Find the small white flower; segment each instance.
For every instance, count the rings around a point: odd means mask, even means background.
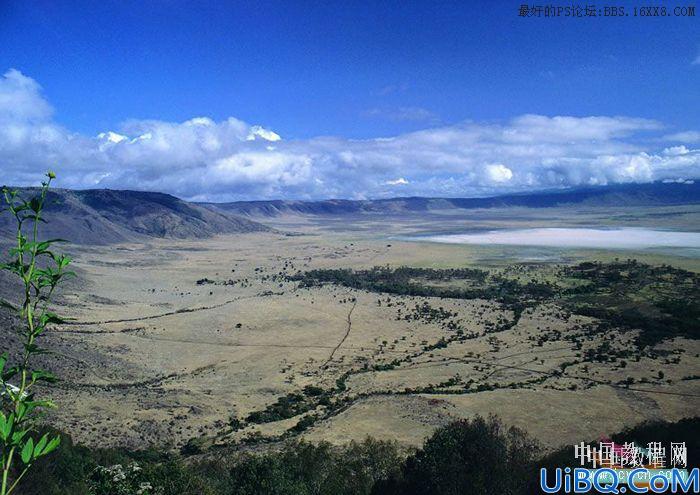
[[[139,488],[136,493],[136,495],[142,495],[146,493],[147,491],[152,489],[152,485],[148,482],[144,482],[140,483]]]
[[[0,396],[2,396],[9,393],[15,394],[19,393],[20,389],[16,386],[9,383],[4,383],[3,390],[0,392]],[[22,399],[26,398],[27,394],[27,392],[26,391],[22,393],[21,398]]]

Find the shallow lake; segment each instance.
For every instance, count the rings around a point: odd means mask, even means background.
[[[596,229],[590,228],[533,228],[527,229],[498,230],[472,233],[412,237],[411,240],[460,244],[537,246],[587,248],[618,249],[675,248],[700,248],[700,232],[671,231],[639,228]]]

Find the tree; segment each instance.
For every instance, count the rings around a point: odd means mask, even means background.
[[[532,466],[539,452],[538,445],[523,432],[515,428],[506,429],[496,417],[483,418],[478,416],[472,420],[457,421],[437,430],[426,442],[423,449],[407,459],[401,479],[392,479],[376,484],[373,494],[428,495],[486,495],[497,494],[512,495],[524,493],[533,471]]]
[[[39,235],[39,224],[46,221],[42,216],[50,183],[55,177],[54,172],[48,172],[38,194],[29,200],[22,199],[17,191],[3,187],[2,191],[5,205],[1,212],[8,211],[16,222],[15,246],[9,251],[9,259],[0,265],[0,269],[8,272],[19,280],[18,304],[0,299],[0,305],[13,313],[19,320],[17,331],[21,346],[12,346],[11,353],[5,352],[0,357],[0,447],[2,454],[2,482],[0,486],[0,495],[11,495],[36,460],[52,452],[60,444],[60,436],[48,433],[38,435],[38,419],[43,411],[55,406],[50,399],[36,397],[36,384],[56,381],[52,373],[35,367],[34,357],[47,352],[36,343],[50,325],[62,322],[61,318],[49,309],[54,292],[63,279],[74,274],[66,270],[71,259],[63,254],[57,254],[50,249],[59,239],[41,241]]]

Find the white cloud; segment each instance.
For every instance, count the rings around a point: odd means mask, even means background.
[[[183,123],[183,125],[188,126],[198,126],[211,127],[215,126],[215,122],[207,117],[195,117]]]
[[[432,128],[385,138],[353,140],[336,137],[322,137],[303,140],[285,140],[269,129],[232,118],[217,122],[202,116],[178,123],[155,120],[132,120],[92,137],[70,131],[53,120],[53,112],[36,81],[16,71],[8,71],[0,80],[0,182],[21,185],[38,183],[45,168],[56,169],[61,187],[105,187],[163,191],[189,199],[223,201],[241,199],[287,198],[374,197],[397,195],[452,196],[484,195],[540,188],[700,178],[700,150],[690,144],[700,141],[700,132],[691,130],[659,138],[654,135],[663,129],[662,123],[645,119],[610,116],[585,117],[524,115],[503,123],[466,123]]]
[[[681,155],[685,155],[692,152],[686,146],[682,145],[678,146],[674,146],[665,149],[661,152],[665,155],[677,156]]]
[[[9,69],[0,80],[0,119],[5,122],[13,122],[17,123],[36,122],[47,120],[53,113],[53,109],[41,94],[41,88],[37,82],[14,69]]]
[[[486,173],[488,177],[492,182],[497,183],[501,183],[509,181],[513,176],[513,171],[504,165],[500,164],[491,164],[486,166]]]
[[[128,139],[126,136],[110,131],[106,132],[102,132],[97,135],[97,138],[100,139],[107,141],[106,142],[115,144]]]
[[[672,183],[685,184],[690,185],[695,183],[695,181],[690,179],[678,178],[676,179],[665,179],[661,182],[666,183]]]
[[[282,140],[280,136],[274,132],[257,125],[250,127],[250,131],[246,139],[249,141],[254,140],[258,137],[271,142]]]
[[[394,186],[399,185],[405,185],[409,184],[409,181],[402,177],[393,180],[389,180],[385,182],[386,185],[390,185]]]

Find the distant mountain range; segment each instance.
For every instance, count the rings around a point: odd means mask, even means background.
[[[355,214],[370,214],[385,215],[424,212],[434,212],[464,209],[521,207],[538,208],[577,206],[633,207],[690,204],[700,204],[700,183],[651,183],[594,187],[551,192],[506,195],[484,198],[430,198],[414,197],[356,201],[348,200],[298,201],[285,200],[232,202],[228,203],[191,203],[163,193],[98,189],[94,190],[75,190],[53,189],[49,192],[47,212],[50,222],[42,227],[43,236],[65,238],[80,244],[105,244],[146,240],[150,238],[201,238],[222,234],[268,231],[273,230],[253,219],[261,220],[282,215],[300,215],[333,216]],[[10,215],[0,213],[0,238],[6,238],[13,228]],[[23,189],[20,193],[27,197],[35,193],[36,189]]]
[[[461,209],[496,208],[518,207],[541,208],[568,206],[656,206],[686,204],[700,204],[700,183],[667,183],[657,182],[646,184],[630,184],[592,187],[555,191],[513,194],[481,198],[438,198],[412,197],[370,200],[333,200],[311,201],[278,200],[264,201],[245,201],[225,203],[201,203],[205,206],[216,211],[222,211],[253,218],[275,217],[281,215],[337,215],[367,213],[389,214],[407,212],[420,212]]]
[[[50,221],[41,227],[44,238],[59,237],[80,244],[105,244],[143,240],[150,237],[169,238],[201,238],[218,234],[266,231],[270,229],[262,224],[221,211],[217,211],[161,193],[111,190],[76,190],[52,189],[47,196],[46,216]],[[6,233],[14,228],[11,217],[4,212],[0,217],[0,232]],[[21,189],[20,194],[27,198],[37,193],[37,189]]]

